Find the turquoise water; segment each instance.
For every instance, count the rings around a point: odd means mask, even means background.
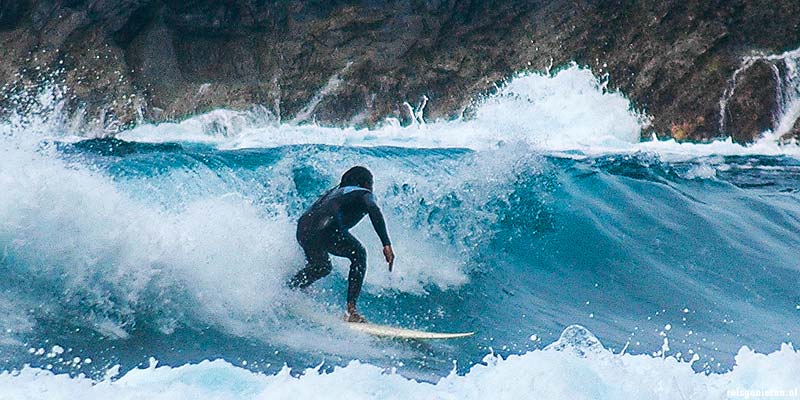
[[[23,346],[8,346],[3,369],[51,364],[56,371],[102,374],[115,363],[125,370],[144,364],[151,357],[175,366],[219,357],[252,370],[274,373],[285,365],[296,368],[340,365],[354,358],[428,380],[450,373],[454,360],[463,372],[489,353],[518,354],[553,343],[567,324],[583,324],[612,350],[649,354],[661,351],[666,338],[670,354],[700,355],[694,369],[722,371],[730,368],[740,346],[770,353],[800,333],[797,248],[800,223],[800,162],[788,156],[707,157],[666,163],[653,154],[641,153],[592,156],[551,156],[515,147],[483,152],[460,149],[373,148],[301,145],[259,149],[225,150],[192,143],[147,144],[105,138],[55,145],[54,153],[67,171],[78,170],[103,191],[112,188],[117,199],[56,198],[53,207],[87,208],[69,221],[18,204],[19,225],[3,227],[3,294],[21,304],[33,305],[22,313],[37,326],[17,337]],[[280,284],[303,263],[293,236],[293,220],[350,165],[367,165],[376,174],[376,193],[386,215],[398,255],[396,274],[409,282],[394,282],[378,257],[380,246],[367,221],[354,230],[371,252],[366,290],[360,302],[363,313],[376,322],[436,331],[476,331],[475,337],[445,342],[408,342],[362,338],[355,345],[348,342],[349,332],[330,328],[342,312],[346,264],[340,261],[335,273],[314,285],[312,293],[291,293]],[[62,362],[27,352],[54,343],[94,362],[76,370],[69,356]],[[269,285],[254,284],[224,312],[209,311],[230,292],[234,297],[240,280],[269,280]],[[174,229],[182,244],[199,249],[200,254],[171,258],[170,240],[152,237]],[[265,264],[224,254],[247,245],[247,254],[266,260]],[[217,269],[211,282],[195,283],[193,270]],[[223,227],[188,224],[190,219],[204,218]],[[90,214],[101,207],[111,207],[112,218]],[[250,228],[262,222],[280,227],[268,232]],[[121,229],[112,225],[144,223],[148,226]],[[205,289],[219,291],[220,297],[206,300]],[[69,240],[72,254],[63,255],[62,243]],[[694,177],[697,170],[713,171],[713,176]],[[287,250],[272,258],[274,243]],[[236,222],[251,216],[256,219],[241,227]],[[155,247],[140,244],[156,240]]]

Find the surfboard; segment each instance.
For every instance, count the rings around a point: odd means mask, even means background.
[[[394,327],[385,325],[381,325],[369,323],[353,323],[346,323],[351,329],[375,336],[408,339],[450,339],[467,337],[473,335],[475,332],[451,333],[430,332]]]

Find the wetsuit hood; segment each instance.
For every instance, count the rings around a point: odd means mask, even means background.
[[[373,175],[368,169],[362,166],[356,166],[351,168],[343,174],[339,187],[354,186],[360,187],[371,191],[373,187]]]

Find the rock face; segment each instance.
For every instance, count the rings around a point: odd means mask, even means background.
[[[457,117],[476,95],[492,89],[496,82],[521,69],[544,70],[574,61],[610,78],[610,86],[622,90],[641,109],[654,117],[650,133],[695,141],[720,137],[720,101],[744,55],[754,52],[778,53],[800,47],[800,2],[793,0],[681,0],[601,1],[579,0],[527,1],[346,1],[192,0],[0,0],[0,82],[8,94],[42,81],[44,71],[63,70],[55,78],[71,89],[72,109],[81,110],[111,131],[139,118],[156,120],[176,118],[218,107],[245,108],[258,103],[285,120],[311,120],[327,124],[368,125],[406,112],[402,102],[415,103],[425,95],[430,99],[426,111],[427,118]],[[758,96],[759,116],[749,117],[745,89],[739,89],[725,132],[744,132],[737,140],[750,141],[752,129],[761,129],[771,106]],[[737,84],[757,89],[767,74],[757,74],[758,69]],[[732,128],[741,122],[745,128]]]

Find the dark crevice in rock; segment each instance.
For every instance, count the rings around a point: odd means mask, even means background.
[[[159,8],[149,4],[140,7],[132,12],[130,17],[124,25],[118,30],[113,33],[113,37],[117,45],[126,48],[134,39],[151,25],[158,14]]]

